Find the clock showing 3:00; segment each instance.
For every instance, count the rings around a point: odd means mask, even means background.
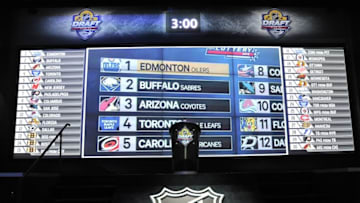
[[[187,13],[181,12],[167,12],[166,19],[166,31],[172,33],[177,33],[196,32],[200,32],[200,14],[198,13],[193,13],[185,12]]]

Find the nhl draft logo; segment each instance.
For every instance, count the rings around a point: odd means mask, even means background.
[[[174,191],[164,187],[160,193],[156,194],[150,196],[152,203],[222,203],[223,201],[224,195],[219,193],[214,192],[211,187],[208,187],[204,189],[199,191],[191,189],[187,187],[183,189],[178,191]]]
[[[272,36],[277,39],[281,38],[282,37],[290,30],[290,26],[289,26],[291,22],[289,17],[284,15],[281,11],[276,9],[272,9],[266,14],[262,15],[262,29],[266,29],[269,33]]]
[[[177,137],[179,142],[185,147],[193,140],[193,135],[189,129],[185,126],[178,132],[178,136]]]
[[[96,16],[93,11],[89,9],[86,9],[81,11],[78,15],[74,15],[73,18],[71,29],[72,31],[76,31],[77,35],[83,40],[87,40],[91,38],[99,29],[99,27],[102,22],[100,19],[100,16]]]

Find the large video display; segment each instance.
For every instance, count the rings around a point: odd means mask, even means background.
[[[346,76],[344,53],[343,48],[318,48],[242,47],[124,47],[120,48],[92,48],[73,50],[21,50],[18,101],[14,152],[16,157],[35,156],[42,152],[66,122],[72,125],[63,132],[62,155],[67,156],[80,156],[84,158],[115,157],[171,157],[171,141],[168,131],[172,124],[183,121],[193,122],[198,124],[202,130],[199,146],[201,156],[218,156],[285,155],[293,153],[354,151],[353,140]],[[58,140],[47,155],[59,155],[59,142]]]

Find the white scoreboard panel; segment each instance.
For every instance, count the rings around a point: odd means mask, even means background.
[[[20,53],[19,76],[15,134],[14,151],[14,155],[24,155],[39,156],[45,149],[63,126],[67,123],[72,124],[63,133],[62,154],[65,156],[80,156],[80,145],[82,105],[83,91],[83,80],[85,56],[85,50],[22,50]],[[55,156],[59,155],[59,139],[52,146],[46,155],[51,156]]]
[[[312,152],[321,152],[354,151],[354,146],[349,98],[344,51],[342,48],[283,48],[284,72],[284,77],[286,89],[286,109],[288,125],[289,143],[290,150]]]

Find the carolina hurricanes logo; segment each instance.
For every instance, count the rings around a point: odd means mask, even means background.
[[[117,136],[99,136],[98,139],[98,151],[101,152],[111,152],[118,151],[119,149],[120,138]]]
[[[284,15],[283,14],[280,10],[276,9],[272,9],[266,14],[262,15],[262,29],[266,29],[269,33],[271,35],[275,38],[278,39],[282,37],[290,30],[290,26],[289,25],[291,22],[289,17]]]

